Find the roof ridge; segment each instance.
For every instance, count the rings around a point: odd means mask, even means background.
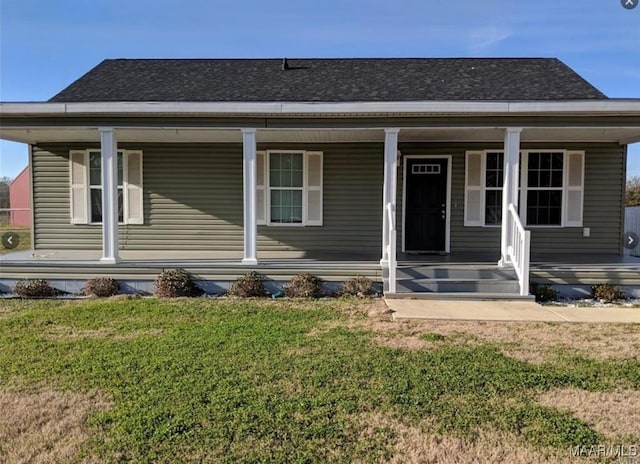
[[[103,61],[227,61],[264,61],[281,60],[286,57],[289,60],[299,60],[336,61],[341,60],[345,61],[364,60],[382,60],[386,61],[401,60],[440,60],[444,61],[451,60],[465,60],[469,61],[474,60],[489,60],[494,61],[517,60],[553,60],[562,61],[555,57],[524,57],[520,56],[508,57],[309,57],[281,56],[280,57],[258,58],[237,57],[211,58],[196,57],[184,58],[106,58]]]

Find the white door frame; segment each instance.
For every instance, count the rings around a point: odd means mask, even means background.
[[[406,211],[407,171],[408,159],[445,159],[447,162],[447,172],[446,203],[445,237],[445,253],[450,253],[450,235],[451,213],[451,201],[452,155],[403,155],[403,179],[402,224],[402,252],[406,252],[405,242],[406,229]]]

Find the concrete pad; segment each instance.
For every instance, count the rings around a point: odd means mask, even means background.
[[[386,304],[393,312],[393,318],[398,320],[407,319],[502,321],[562,322],[577,322],[640,323],[640,308],[581,308],[553,307],[543,306],[531,301],[510,301],[506,300],[486,301],[464,300],[422,300],[400,299],[386,299]]]
[[[640,323],[640,308],[618,307],[553,307],[552,309],[558,314],[573,322],[591,322],[622,323]]]

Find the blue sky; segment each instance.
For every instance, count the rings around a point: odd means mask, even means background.
[[[621,7],[620,0],[554,0],[459,0],[448,2],[428,0],[323,0],[271,1],[213,0],[0,0],[0,101],[45,101],[105,58],[166,57],[418,57],[486,57],[511,56],[558,57],[610,97],[640,98],[640,7],[630,11]],[[2,142],[0,146],[0,176],[14,176],[27,164],[25,145]],[[628,175],[640,175],[640,144],[634,144],[629,151]]]

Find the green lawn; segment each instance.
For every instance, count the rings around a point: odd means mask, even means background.
[[[637,357],[600,359],[562,348],[536,364],[508,356],[499,342],[463,333],[432,333],[428,323],[403,325],[397,332],[387,316],[378,316],[374,324],[366,312],[379,303],[344,300],[297,301],[184,299],[170,300],[117,298],[104,300],[67,301],[53,300],[0,300],[0,391],[5,395],[47,390],[80,394],[99,391],[108,398],[111,405],[89,415],[84,426],[88,434],[74,460],[94,456],[105,462],[379,462],[420,460],[401,453],[429,451],[401,449],[407,431],[427,439],[442,437],[475,446],[491,434],[513,440],[505,446],[526,449],[553,462],[556,457],[567,457],[571,446],[639,441],[635,434],[609,437],[566,410],[538,403],[538,396],[556,388],[573,388],[588,392],[640,391],[640,364]],[[379,341],[384,332],[389,340],[411,337],[418,345],[405,349]],[[6,454],[10,446],[0,421],[0,442]],[[637,336],[639,326],[629,326],[624,336]]]

